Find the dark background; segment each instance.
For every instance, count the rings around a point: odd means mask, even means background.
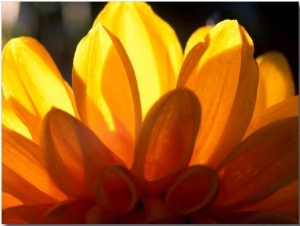
[[[299,6],[298,2],[266,2],[264,3],[252,2],[149,2],[152,8],[158,15],[169,23],[175,30],[183,48],[190,35],[198,28],[206,24],[208,20],[216,23],[225,19],[237,19],[241,25],[243,25],[250,35],[254,42],[255,50],[255,57],[269,50],[275,50],[280,51],[287,57],[292,70],[298,94],[299,56]],[[82,37],[87,33],[91,26],[93,21],[106,3],[104,2],[91,2],[89,6],[90,19],[83,23],[70,25],[75,29],[69,30],[64,27],[62,21],[62,3],[56,2],[21,2],[20,11],[17,24],[12,30],[11,37],[15,37],[23,35],[28,35],[36,38],[45,46],[52,56],[66,80],[71,84],[71,71],[73,58],[76,46]],[[76,4],[88,4],[78,2]]]

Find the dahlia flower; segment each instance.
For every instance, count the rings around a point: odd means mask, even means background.
[[[183,53],[175,33],[169,25],[155,14],[146,3],[109,2],[96,19],[91,29],[78,45],[74,56],[71,88],[65,81],[45,48],[33,38],[21,37],[10,40],[3,49],[2,66],[2,223],[296,223],[298,219],[298,98],[295,94],[291,73],[287,62],[282,54],[275,52],[266,53],[255,60],[253,43],[246,31],[237,21],[225,20],[212,27],[199,28],[190,38]]]

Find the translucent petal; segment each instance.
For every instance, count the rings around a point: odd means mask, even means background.
[[[213,26],[209,25],[198,28],[198,29],[190,36],[186,44],[186,46],[184,52],[184,56],[186,57],[189,52],[194,46],[200,42],[204,42],[205,41],[205,37],[209,31]]]
[[[163,96],[151,109],[146,117],[136,146],[135,155],[135,159],[133,169],[135,173],[145,184],[150,189],[149,192],[159,193],[162,188],[169,179],[173,175],[188,164],[191,156],[196,135],[199,127],[200,113],[200,109],[198,100],[192,92],[186,89],[177,89]]]
[[[10,104],[18,116],[30,131],[35,141],[38,142],[38,133],[40,124],[43,117],[50,109],[53,106],[65,110],[74,116],[74,111],[69,94],[65,87],[64,81],[51,57],[45,48],[33,38],[25,37],[20,37],[9,41],[4,48],[2,59],[2,82],[3,92],[6,99]]]
[[[38,204],[36,205],[25,205],[12,207],[8,209],[2,210],[2,223],[9,224],[17,224],[15,223],[22,224],[26,223],[33,224],[43,224],[44,222],[43,215],[54,205],[52,204]]]
[[[92,131],[78,120],[69,114],[58,109],[53,108],[45,117],[42,127],[42,137],[41,144],[45,156],[46,166],[50,175],[60,189],[70,196],[78,196],[84,191],[91,193],[91,189],[101,169],[105,166],[116,163],[116,159],[106,146],[102,143]]]
[[[13,196],[7,193],[2,191],[2,209],[5,209],[10,207],[22,205],[23,203],[19,200]]]
[[[299,115],[299,109],[298,111],[299,105],[299,96],[293,96],[271,107],[266,109],[252,119],[244,136],[244,139],[252,133],[262,127],[272,122],[286,118],[290,117],[294,117]]]
[[[241,206],[261,200],[282,188],[293,182],[298,176],[298,117],[291,117],[269,124],[255,132],[237,146],[219,166],[220,190],[219,195],[215,203],[216,205],[227,206],[233,205],[237,206]]]
[[[153,12],[150,6],[142,2],[109,2],[98,16],[94,23],[94,27],[99,23],[110,29],[121,41],[132,63],[136,76],[141,97],[142,111],[143,116],[145,116],[150,107],[164,94],[175,87],[177,78],[182,62],[182,50],[175,32],[169,25]]]
[[[202,110],[202,116],[201,125],[196,142],[191,165],[204,163],[213,167],[217,166],[232,148],[237,145],[244,133],[252,116],[255,102],[258,79],[258,70],[257,65],[253,57],[253,44],[250,38],[244,29],[235,21],[225,20],[213,27],[209,32],[205,38],[205,43],[199,43],[192,49],[186,58],[179,76],[178,87],[184,86],[192,90],[197,96],[201,104]]]
[[[12,131],[7,130],[3,127],[2,132],[2,191],[6,192],[26,204],[41,203],[43,202],[54,203],[67,197],[54,185],[48,173],[44,167],[40,149],[35,143],[20,135]]]
[[[141,109],[138,89],[133,69],[121,43],[111,32],[99,25],[97,25],[83,38],[77,47],[74,59],[73,74],[73,85],[76,101],[81,119],[87,125],[92,129],[107,146],[129,166],[132,166],[134,141],[141,124]]]
[[[132,210],[136,205],[141,194],[139,191],[139,189],[137,181],[131,173],[130,171],[123,167],[116,165],[105,167],[100,173],[99,177],[96,182],[94,191],[96,202],[97,200],[98,205],[107,211],[116,214],[118,217]]]
[[[69,200],[60,203],[51,208],[45,215],[44,218],[46,224],[84,224],[85,222],[85,215],[89,209],[90,210],[95,204],[95,200],[85,199],[77,199],[75,200]]]
[[[258,57],[257,60],[259,67],[259,83],[257,93],[257,98],[255,107],[254,116],[255,116],[265,109],[266,109],[278,103],[283,101],[289,97],[295,95],[295,86],[293,80],[292,74],[287,60],[283,54],[279,52],[268,52]]]
[[[218,177],[216,172],[212,169],[202,165],[195,165],[197,166],[192,166],[180,172],[171,180],[170,185],[166,188],[165,195],[165,201],[171,210],[179,214],[184,215],[197,211],[204,208],[213,201],[218,191],[219,185]]]

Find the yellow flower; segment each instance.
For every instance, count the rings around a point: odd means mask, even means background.
[[[294,86],[287,62],[280,53],[268,53],[258,58],[257,63],[253,57],[253,43],[245,30],[235,21],[226,20],[213,27],[201,28],[192,35],[183,54],[175,33],[170,26],[155,14],[146,3],[108,3],[96,19],[92,28],[77,46],[73,63],[72,88],[64,81],[49,54],[36,40],[26,37],[12,39],[3,49],[2,108],[2,209],[3,223],[203,223],[296,223],[298,216],[298,98],[294,93]],[[272,82],[267,78],[272,75]]]

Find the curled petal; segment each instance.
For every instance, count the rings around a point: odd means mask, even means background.
[[[44,223],[44,219],[43,217],[46,212],[54,205],[52,204],[37,204],[35,205],[25,205],[17,206],[6,209],[2,211],[2,223],[9,224],[17,224],[15,223],[22,224],[26,223],[33,224],[42,224]]]
[[[137,142],[135,153],[135,159],[133,167],[133,170],[138,177],[145,183],[150,192],[159,193],[170,177],[176,173],[181,169],[188,165],[191,156],[196,135],[198,131],[200,116],[200,108],[198,100],[192,92],[186,89],[177,89],[167,94],[163,97],[152,107],[144,121],[139,138]]]
[[[44,217],[44,223],[51,224],[81,224],[85,223],[85,216],[88,211],[89,210],[95,205],[95,201],[94,200],[84,199],[78,199],[74,200],[68,200],[60,203],[54,206],[46,212],[46,213]]]
[[[216,172],[212,169],[205,166],[199,165],[195,165],[197,166],[192,166],[180,172],[170,181],[170,185],[166,188],[165,201],[171,210],[177,213],[184,215],[197,211],[204,208],[213,201],[218,191],[219,185],[218,177]]]
[[[293,182],[298,176],[298,117],[289,118],[274,122],[264,127],[253,133],[237,146],[219,166],[220,190],[219,195],[214,205],[225,206],[237,206],[241,207],[267,197],[282,188]]]
[[[154,224],[161,223],[168,224],[173,223],[178,224],[182,224],[185,222],[184,221],[183,217],[172,212],[170,210],[164,201],[159,197],[155,197],[147,196],[142,199],[143,204],[145,211],[145,223],[148,224]]]
[[[69,94],[70,94],[66,89],[64,81],[51,57],[43,46],[34,39],[27,37],[20,37],[9,41],[4,48],[2,59],[2,84],[4,96],[23,123],[28,127],[33,138],[37,142],[39,142],[38,132],[41,121],[44,115],[49,111],[52,106],[59,108],[73,115],[75,114]]]
[[[133,209],[136,205],[141,194],[138,182],[131,173],[132,172],[121,166],[115,165],[113,166],[109,166],[105,168],[101,171],[99,176],[97,180],[96,180],[94,192],[96,201],[100,207],[109,213],[113,213],[120,216],[128,212]]]
[[[205,41],[205,37],[209,31],[213,26],[209,25],[198,28],[192,35],[191,35],[186,44],[186,46],[184,52],[184,56],[188,56],[187,55],[192,48],[198,43],[200,42],[204,42]]]
[[[44,167],[44,163],[42,157],[40,148],[32,141],[12,131],[3,128],[2,131],[2,191],[9,193],[11,195],[25,204],[44,203],[54,203],[67,197],[55,186],[48,173]]]
[[[110,31],[99,24],[89,31],[88,35],[81,40],[77,47],[74,59],[73,74],[73,85],[76,101],[81,119],[86,125],[93,130],[104,143],[107,146],[130,167],[133,160],[133,151],[134,141],[141,124],[141,108],[140,104],[139,93],[135,76],[132,66],[122,45],[116,36]]]
[[[121,41],[132,63],[136,75],[141,98],[142,112],[144,117],[149,109],[159,97],[175,87],[176,83],[176,79],[182,63],[182,50],[176,34],[169,24],[164,21],[157,15],[153,11],[150,6],[142,2],[109,2],[94,21],[94,26],[100,23],[112,31]]]
[[[115,213],[108,212],[105,208],[99,207],[98,203],[97,205],[96,203],[92,208],[87,211],[85,215],[85,223],[88,224],[112,224],[117,222],[117,218]]]
[[[259,66],[259,81],[257,93],[257,97],[254,114],[254,117],[264,110],[294,95],[295,95],[295,86],[293,80],[292,74],[287,60],[284,55],[279,52],[268,52],[256,58]]]
[[[299,115],[298,105],[299,101],[299,97],[298,95],[289,98],[263,111],[255,117],[252,119],[244,136],[244,139],[248,136],[255,131],[272,122],[290,117],[294,117]]]
[[[252,41],[244,29],[235,21],[225,20],[214,26],[208,33],[204,43],[198,43],[189,53],[185,60],[179,76],[178,87],[186,87],[192,90],[196,95],[201,103],[202,113],[201,126],[196,141],[195,148],[191,162],[191,165],[200,164],[204,164],[216,167],[230,151],[234,147],[239,143],[252,117],[254,108],[258,81],[258,68],[253,56],[253,45]]]
[[[47,170],[53,180],[62,191],[71,196],[77,196],[81,194],[84,189],[91,192],[92,186],[101,169],[105,166],[116,163],[116,159],[106,146],[102,143],[92,131],[78,120],[69,114],[58,109],[53,108],[45,117],[43,123],[41,144],[44,152]]]

